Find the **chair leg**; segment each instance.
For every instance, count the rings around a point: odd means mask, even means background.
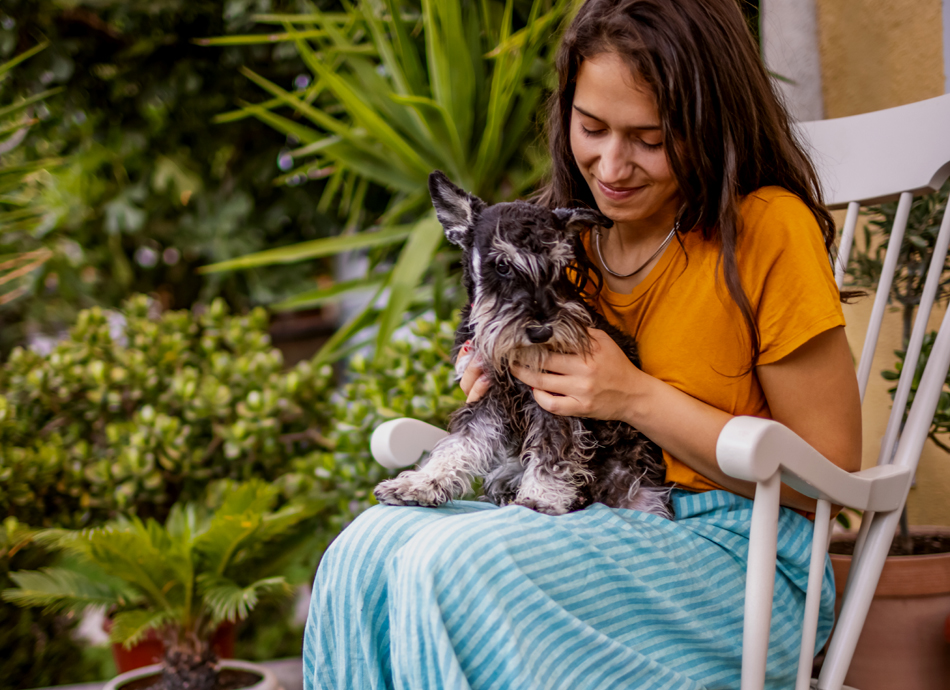
[[[769,640],[776,563],[777,531],[781,477],[778,472],[770,478],[757,484],[751,526],[744,613],[743,644],[743,654],[741,674],[741,690],[760,690],[764,688]]]
[[[822,690],[838,690],[842,687],[856,647],[899,518],[901,509],[877,515],[869,529],[865,545],[857,561],[853,558],[845,600],[837,620],[836,627],[827,652],[817,686]]]
[[[819,614],[822,585],[827,550],[828,536],[830,529],[830,502],[821,498],[817,504],[813,535],[813,540],[805,606],[805,613],[802,631],[802,640],[796,690],[809,690],[815,653],[814,652]]]

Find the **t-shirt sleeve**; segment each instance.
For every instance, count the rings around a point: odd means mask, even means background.
[[[783,192],[770,198],[756,197],[744,217],[737,258],[744,285],[755,313],[760,335],[760,356],[757,364],[771,364],[783,358],[822,332],[845,323],[837,287],[818,223],[806,205],[797,196]]]

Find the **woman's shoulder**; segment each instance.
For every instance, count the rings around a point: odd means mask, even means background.
[[[768,186],[756,190],[747,195],[741,200],[739,208],[742,220],[739,231],[739,247],[767,249],[792,243],[802,243],[824,247],[824,240],[817,219],[809,206],[798,196],[790,191],[778,186]]]
[[[757,221],[765,217],[774,217],[785,216],[793,219],[799,217],[806,219],[817,225],[814,215],[802,199],[794,193],[782,187],[776,186],[766,186],[751,192],[740,200],[740,212],[745,223]]]

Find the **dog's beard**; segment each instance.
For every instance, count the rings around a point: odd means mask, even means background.
[[[553,321],[541,324],[526,314],[518,303],[506,301],[483,295],[473,306],[470,319],[474,327],[474,349],[480,357],[484,366],[490,367],[499,375],[505,375],[513,362],[539,370],[543,369],[547,357],[553,353],[566,353],[586,355],[590,354],[590,341],[587,329],[594,324],[585,306],[574,301],[558,302],[557,315]],[[552,329],[552,335],[546,342],[537,344],[528,339],[528,328],[549,325]]]

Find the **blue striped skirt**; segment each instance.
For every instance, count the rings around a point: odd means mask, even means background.
[[[635,688],[646,690],[709,690],[739,688],[745,570],[752,501],[721,490],[697,494],[674,490],[675,522],[640,512],[596,505],[556,518],[513,505],[501,509],[487,503],[456,502],[437,508],[375,506],[355,520],[326,551],[316,576],[303,649],[305,690],[324,689],[474,690]],[[794,687],[811,541],[811,522],[791,510],[782,508],[779,527],[778,558],[766,688],[779,690]],[[833,623],[834,589],[830,564],[825,569],[817,647],[823,646]]]

